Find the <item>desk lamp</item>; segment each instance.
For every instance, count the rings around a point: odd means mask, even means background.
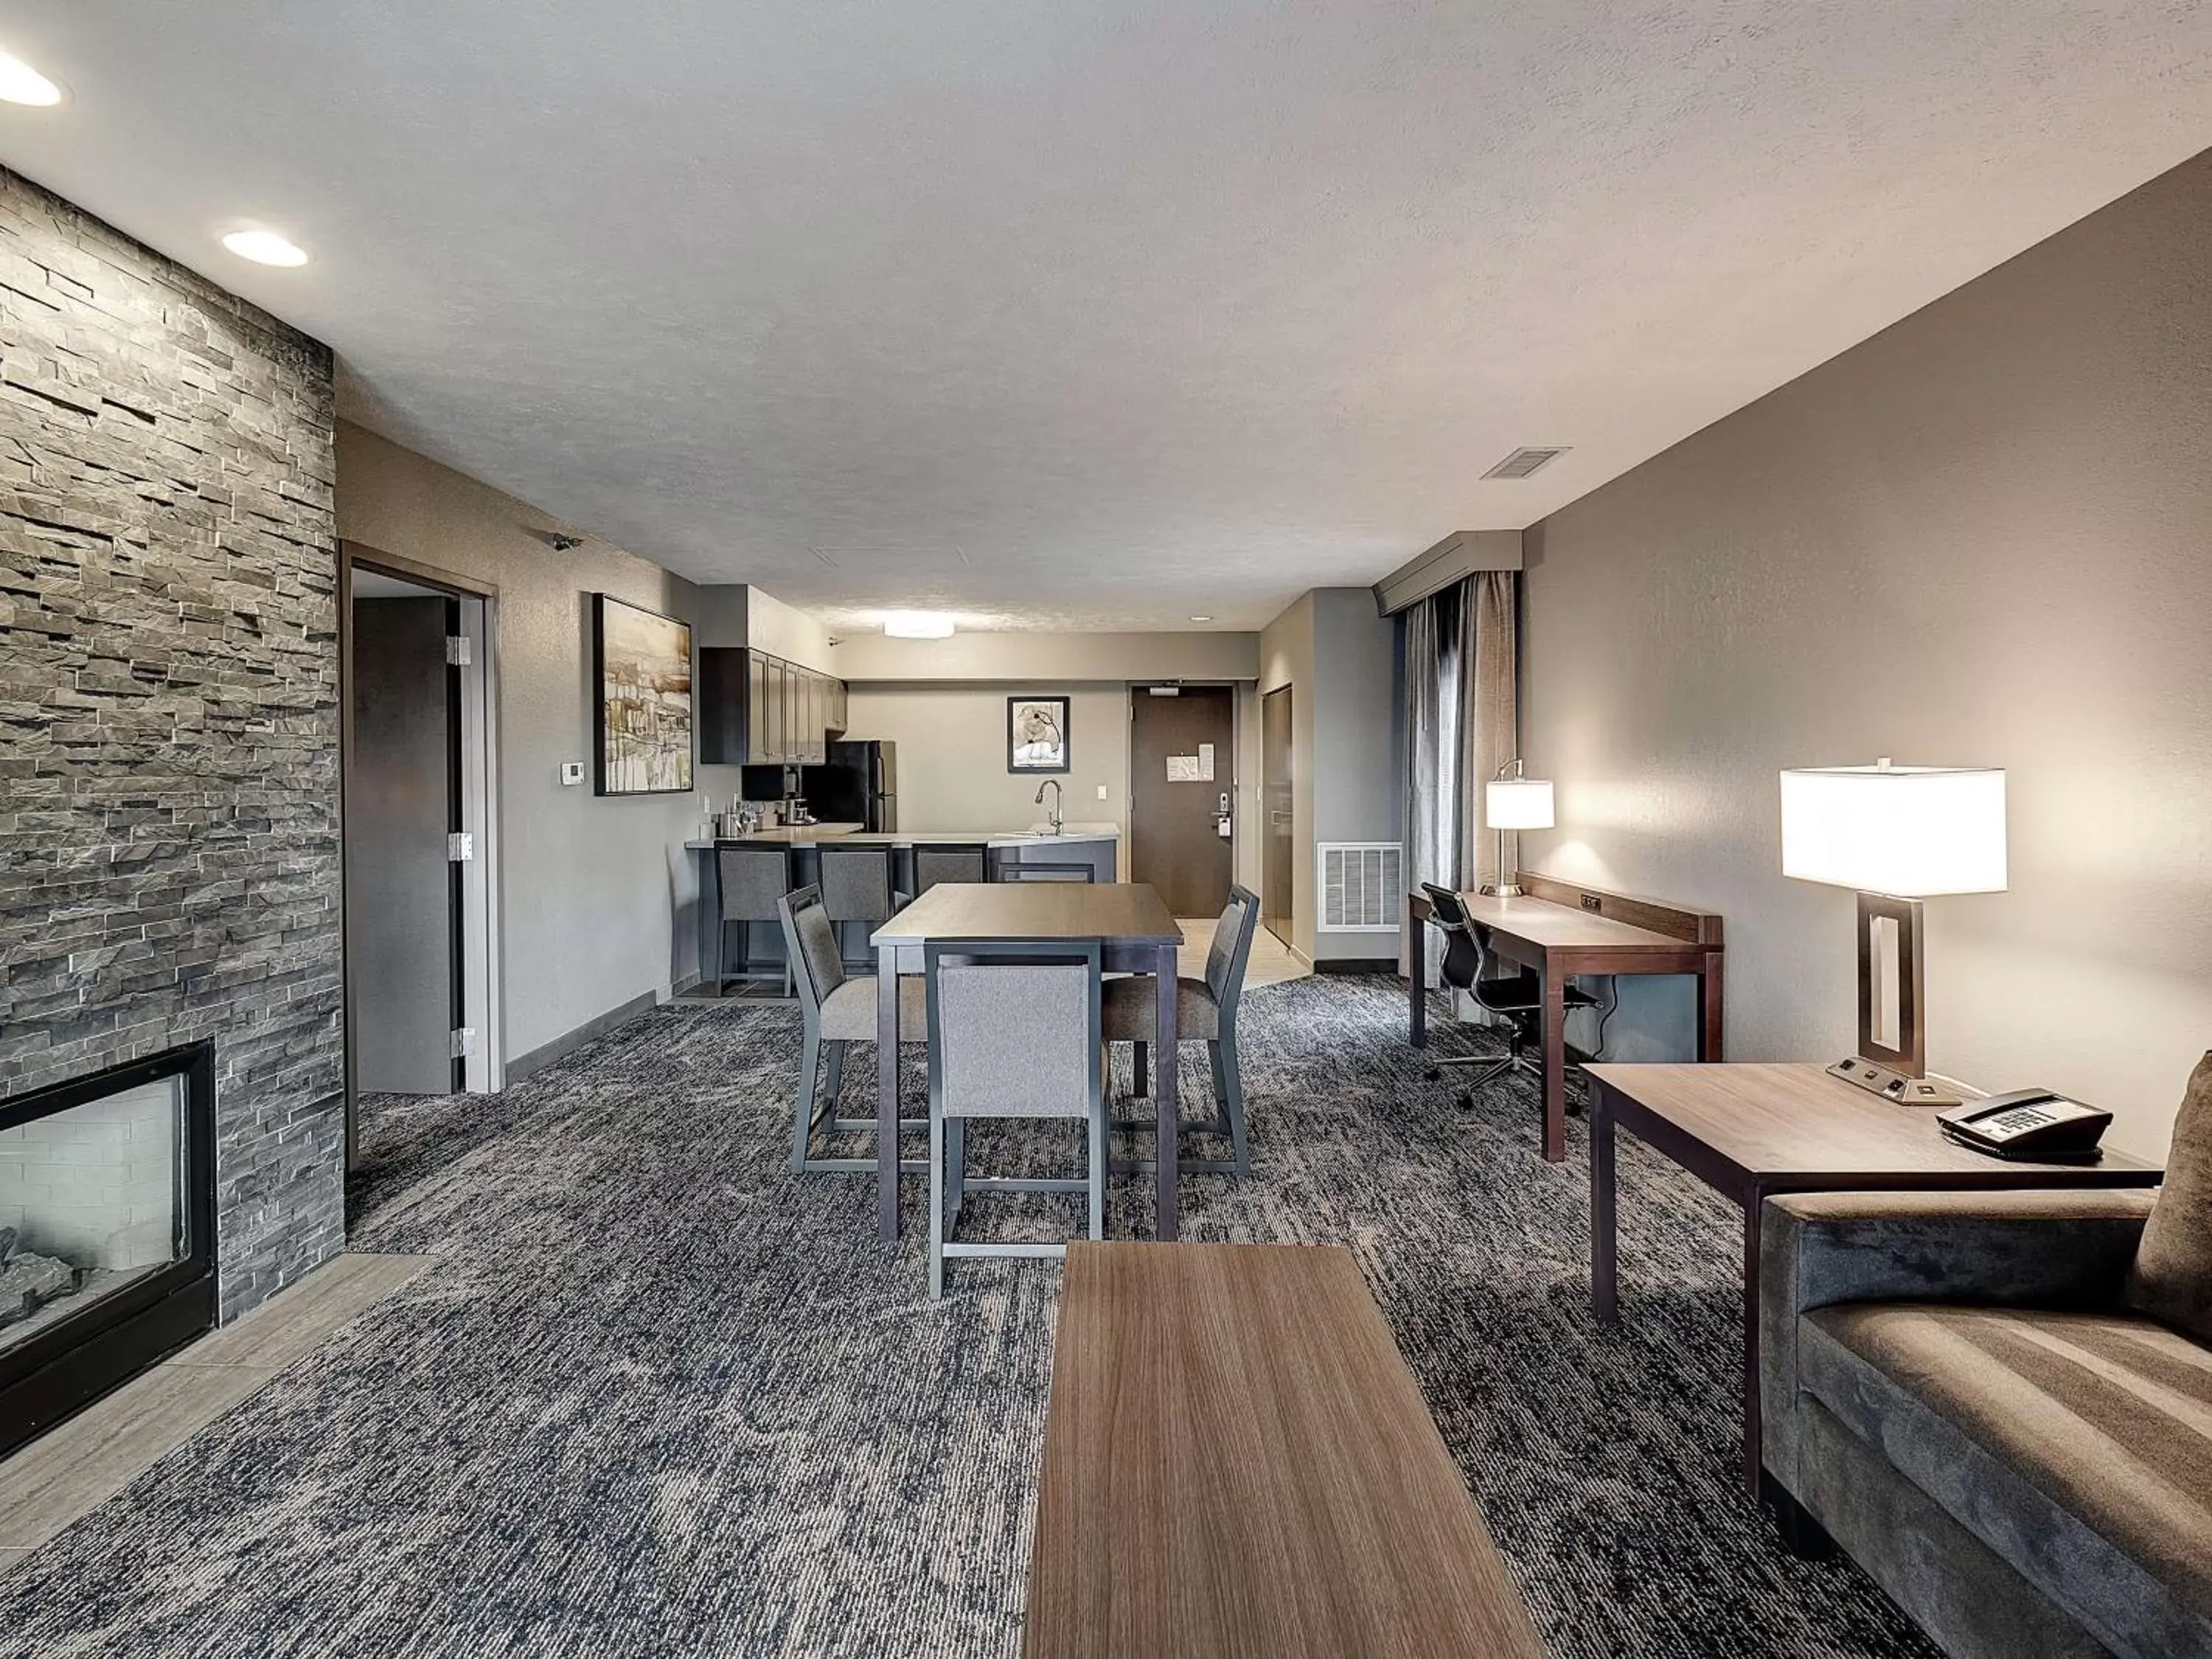
[[[2008,887],[2004,772],[2001,769],[1893,766],[1886,757],[1875,765],[1784,770],[1780,775],[1784,874],[1789,877],[1857,890],[1858,1053],[1827,1068],[1831,1073],[1891,1099],[1935,1106],[1958,1104],[1958,1094],[1925,1079],[1923,900],[1929,896],[2003,890]]]
[[[1523,763],[1517,758],[1500,767],[1495,777],[1486,787],[1486,824],[1498,833],[1497,881],[1479,889],[1483,895],[1509,897],[1521,896],[1522,890],[1510,879],[1516,872],[1508,868],[1504,854],[1505,831],[1528,829],[1548,829],[1554,825],[1553,787],[1550,781],[1527,779],[1523,775]]]

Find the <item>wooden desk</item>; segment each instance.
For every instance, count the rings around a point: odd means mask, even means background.
[[[1615,1129],[1624,1127],[1741,1206],[1744,1214],[1744,1482],[1755,1498],[1761,1486],[1759,1379],[1759,1238],[1762,1206],[1766,1197],[1791,1192],[1912,1189],[1994,1190],[2054,1187],[2098,1188],[2156,1186],[2160,1168],[2110,1149],[2095,1165],[2002,1161],[1958,1146],[1942,1135],[1931,1109],[1893,1103],[1828,1075],[1821,1065],[1596,1065],[1584,1068],[1591,1079],[1592,1296],[1596,1318],[1607,1324],[1619,1319],[1615,1176]]]
[[[1071,1243],[1063,1279],[1023,1643],[1024,1659],[1333,1659],[1361,1654],[1408,1659],[1540,1659],[1545,1649],[1350,1252],[1335,1246],[1188,1245],[1170,1252],[1146,1243]]]
[[[1145,884],[1036,883],[939,884],[877,928],[871,937],[878,959],[878,1125],[879,1230],[890,1242],[899,1237],[897,978],[901,950],[913,958],[925,942],[979,942],[1001,940],[1100,941],[1104,969],[1156,975],[1159,1052],[1169,1059],[1156,1069],[1154,1089],[1158,1128],[1156,1237],[1166,1242],[1176,1237],[1176,1021],[1177,954],[1183,933],[1156,890]]]
[[[1542,1157],[1554,1163],[1565,1158],[1565,983],[1572,975],[1684,974],[1698,978],[1699,1009],[1696,1054],[1702,1063],[1723,1059],[1723,927],[1720,915],[1574,885],[1524,870],[1515,876],[1525,896],[1513,899],[1461,893],[1471,922],[1486,932],[1497,955],[1536,971],[1540,977],[1543,1106]],[[1422,931],[1433,909],[1426,895],[1417,888],[1408,892],[1409,1041],[1417,1049],[1426,1043],[1425,960]]]

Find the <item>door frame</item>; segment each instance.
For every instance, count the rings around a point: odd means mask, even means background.
[[[1295,817],[1296,793],[1296,681],[1285,680],[1279,686],[1259,688],[1256,720],[1260,779],[1255,828],[1259,839],[1258,857],[1261,920],[1267,931],[1295,956],[1304,957],[1296,943],[1297,907],[1301,897],[1296,874],[1297,830]],[[1293,769],[1289,782],[1292,798],[1293,822],[1289,847],[1290,872],[1285,885],[1290,902],[1290,910],[1279,919],[1289,927],[1288,938],[1267,919],[1268,896],[1274,877],[1270,857],[1271,836],[1267,824],[1268,761],[1267,714],[1269,699],[1281,695],[1290,726],[1290,747]]]
[[[459,603],[460,635],[470,642],[470,662],[459,668],[459,804],[462,827],[473,836],[473,856],[462,863],[459,912],[462,1024],[476,1030],[476,1043],[462,1066],[464,1092],[495,1093],[504,1086],[498,767],[497,586],[362,544],[342,539],[337,547],[337,609],[339,643],[340,834],[343,846],[346,793],[351,786],[353,735],[352,604],[356,566],[436,589]],[[352,995],[350,956],[346,953],[342,1000],[348,1165],[355,1162],[357,1090],[351,1030]],[[343,938],[343,861],[341,858],[341,917]]]
[[[1243,721],[1240,717],[1240,683],[1232,679],[1189,679],[1156,678],[1127,682],[1127,714],[1125,728],[1123,798],[1127,827],[1125,880],[1136,880],[1136,793],[1138,784],[1133,732],[1139,698],[1150,698],[1152,687],[1173,685],[1180,690],[1224,690],[1228,696],[1230,738],[1227,793],[1231,803],[1230,884],[1232,890],[1239,884],[1238,863],[1243,842],[1239,826],[1243,762]]]

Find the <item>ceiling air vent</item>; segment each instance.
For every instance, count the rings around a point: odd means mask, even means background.
[[[1486,480],[1512,480],[1527,478],[1566,451],[1569,446],[1546,447],[1522,447],[1516,450],[1480,476]]]

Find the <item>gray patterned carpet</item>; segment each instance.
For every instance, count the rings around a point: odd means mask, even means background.
[[[869,1181],[785,1170],[796,1016],[785,1006],[677,1005],[637,1020],[498,1098],[384,1102],[370,1124],[352,1238],[359,1249],[431,1254],[433,1268],[0,1580],[0,1654],[64,1656],[1010,1656],[1016,1653],[1059,1269],[1036,1262],[961,1264],[942,1306],[923,1298],[918,1246],[893,1259],[873,1242]],[[1402,1001],[1389,981],[1308,980],[1248,993],[1246,1058],[1257,1177],[1187,1182],[1187,1237],[1346,1243],[1354,1249],[1549,1642],[1563,1656],[1922,1655],[1929,1652],[1854,1568],[1790,1559],[1735,1490],[1737,1236],[1729,1211],[1667,1164],[1623,1147],[1625,1326],[1600,1335],[1587,1314],[1586,1175],[1578,1130],[1565,1166],[1540,1163],[1530,1090],[1509,1081],[1464,1113],[1402,1042]],[[1071,1129],[971,1146],[975,1167],[1072,1154]],[[1141,1182],[1121,1181],[1109,1224],[1120,1233],[1150,1224]]]

